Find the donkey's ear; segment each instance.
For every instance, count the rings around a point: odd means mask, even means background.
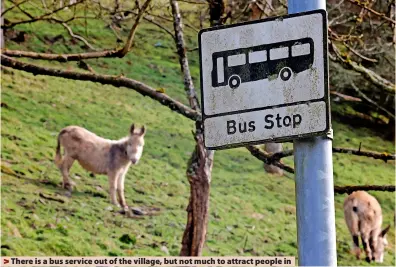
[[[386,228],[381,231],[380,236],[384,237],[389,230],[390,229],[390,225],[389,224]]]
[[[140,132],[140,136],[144,136],[146,132],[146,127],[144,126],[143,125]]]
[[[134,132],[135,126],[133,123],[130,128],[130,134],[132,135]]]

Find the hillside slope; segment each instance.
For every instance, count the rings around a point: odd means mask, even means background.
[[[189,186],[185,174],[187,162],[194,146],[192,135],[193,123],[156,102],[124,88],[116,88],[99,84],[32,75],[23,72],[2,70],[2,133],[1,227],[2,255],[27,255],[32,256],[55,255],[153,255],[178,255],[186,218],[185,208],[188,202]],[[275,177],[265,173],[261,162],[251,156],[246,149],[240,148],[216,152],[212,179],[209,226],[204,255],[297,255],[294,182],[286,177]],[[126,198],[130,206],[158,210],[158,215],[139,219],[127,218],[109,209],[107,176],[92,177],[77,164],[73,166],[71,173],[78,186],[70,199],[62,196],[64,192],[60,187],[61,176],[52,161],[56,144],[56,136],[59,130],[70,124],[79,125],[108,138],[117,139],[126,135],[131,122],[147,125],[146,145],[141,162],[130,170],[126,179]],[[166,93],[185,103],[181,74],[172,40],[152,26],[144,24],[137,34],[134,49],[126,58],[87,62],[100,73],[119,74],[142,81],[156,88],[165,88]],[[334,154],[334,179],[336,185],[379,184],[394,184],[394,162],[385,162],[349,155]],[[375,136],[371,130],[364,128],[355,129],[333,120],[335,146],[356,147],[362,142],[362,149],[393,153],[394,145]],[[345,195],[336,195],[337,248],[339,265],[366,265],[364,261],[357,262],[349,252],[351,240],[343,219],[342,203]],[[45,45],[41,40],[59,34],[62,29],[39,23],[18,27],[32,36],[26,44],[7,43],[8,47],[44,51]],[[384,223],[393,225],[388,238],[390,245],[386,253],[384,265],[395,265],[393,216],[395,203],[395,193],[374,192],[384,209]],[[95,31],[95,45],[110,46],[114,37],[107,29]],[[77,51],[66,37],[66,41],[52,45],[51,49],[56,52]],[[197,53],[190,53],[190,62],[195,82],[199,76]],[[196,42],[194,33],[188,33],[187,40],[192,48]],[[42,198],[39,193],[62,199],[63,203]],[[57,63],[37,62],[41,64],[57,67]],[[68,63],[69,67],[78,70],[75,63]],[[291,157],[285,163],[293,164]]]

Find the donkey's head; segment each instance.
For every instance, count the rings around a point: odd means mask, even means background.
[[[390,225],[389,225],[383,230],[382,230],[377,239],[377,244],[374,251],[373,252],[373,258],[376,262],[383,263],[384,253],[385,248],[388,244],[386,237],[386,233],[389,231],[390,227]]]
[[[141,128],[136,129],[134,124],[132,124],[130,128],[130,133],[129,138],[127,142],[126,149],[126,153],[129,159],[131,160],[132,164],[137,164],[142,155],[144,143],[144,136],[146,132],[146,130],[145,125]]]

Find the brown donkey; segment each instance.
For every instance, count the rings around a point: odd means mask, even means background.
[[[389,225],[383,230],[381,230],[382,220],[382,212],[381,207],[376,198],[364,191],[356,191],[347,196],[344,202],[344,214],[347,226],[352,236],[354,252],[357,258],[360,259],[359,236],[360,235],[366,255],[366,261],[370,262],[372,260],[379,262],[383,262],[384,252],[385,246],[387,245],[386,234],[391,226]]]
[[[111,140],[105,139],[79,126],[69,126],[61,130],[58,136],[58,141],[56,151],[55,162],[60,170],[63,177],[63,187],[68,189],[71,193],[74,183],[69,177],[69,170],[76,159],[84,169],[96,174],[104,174],[108,175],[109,183],[110,199],[112,204],[119,206],[119,204],[126,210],[128,209],[124,195],[124,182],[125,176],[131,164],[137,164],[142,155],[146,130],[144,126],[140,129],[136,129],[133,123],[130,128],[130,135],[119,140]],[[62,145],[64,148],[64,154],[62,158],[60,151]],[[117,192],[119,203],[117,201],[116,192]]]

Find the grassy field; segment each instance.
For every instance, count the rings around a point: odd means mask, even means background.
[[[154,101],[125,88],[117,88],[89,82],[81,82],[8,71],[2,71],[1,185],[1,254],[32,256],[57,255],[73,256],[92,255],[164,256],[178,254],[186,219],[186,207],[189,195],[189,185],[185,175],[187,161],[194,147],[191,131],[195,124]],[[258,255],[262,256],[285,255],[297,256],[296,219],[294,181],[286,177],[276,177],[265,173],[261,162],[251,156],[246,149],[240,148],[216,152],[212,180],[209,225],[204,255]],[[71,198],[64,197],[59,172],[53,163],[57,133],[64,127],[71,124],[83,126],[100,135],[114,140],[127,135],[131,122],[147,125],[146,144],[142,159],[138,165],[130,169],[126,179],[126,198],[130,206],[158,210],[158,215],[139,219],[127,218],[111,209],[108,199],[107,176],[92,177],[77,164],[72,167],[71,176],[78,185]],[[123,75],[146,83],[156,88],[165,88],[167,94],[186,103],[177,55],[170,37],[151,25],[143,24],[137,34],[133,50],[123,59],[91,60],[87,62],[99,73]],[[334,154],[334,180],[336,185],[383,184],[394,184],[394,163],[343,154]],[[8,43],[9,48],[61,53],[82,51],[68,37],[47,49],[46,38],[65,33],[61,26],[37,23],[29,25],[21,25],[16,29],[27,31],[29,38],[24,44]],[[365,128],[354,128],[333,120],[335,146],[357,148],[362,142],[362,149],[394,153],[394,145],[377,137],[372,130]],[[335,195],[338,265],[369,265],[362,261],[356,261],[349,251],[351,240],[343,218],[342,204],[346,195]],[[387,192],[373,192],[381,204],[384,212],[384,224],[391,224],[384,265],[395,265],[395,230],[393,220],[396,194]],[[93,46],[112,48],[115,44],[114,34],[100,24],[93,34]],[[197,51],[189,54],[193,77],[197,88],[199,75]],[[191,48],[197,46],[195,32],[187,32],[187,42]],[[42,198],[40,194],[62,199],[63,203]],[[59,67],[60,63],[39,62],[39,64]],[[79,70],[74,62],[66,64],[69,68]],[[293,158],[287,158],[285,162],[293,166]],[[78,24],[73,26],[76,32],[82,31]]]

